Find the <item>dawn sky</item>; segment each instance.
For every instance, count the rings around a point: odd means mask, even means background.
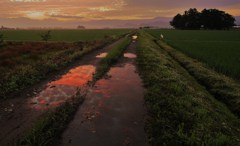
[[[21,19],[31,21],[31,22],[36,21],[36,22],[43,21],[48,22],[53,21],[66,23],[75,21],[82,22],[101,20],[131,20],[148,19],[152,19],[156,17],[172,17],[178,13],[182,13],[183,11],[192,7],[195,7],[201,10],[204,8],[217,8],[225,11],[235,16],[240,16],[240,0],[0,0],[0,26],[2,22],[5,25],[15,20],[19,20],[15,22],[20,24]]]

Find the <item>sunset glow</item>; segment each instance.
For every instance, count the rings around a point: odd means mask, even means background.
[[[132,20],[153,19],[157,17],[172,17],[178,13],[182,13],[183,11],[193,7],[195,7],[201,10],[204,8],[217,8],[225,11],[235,16],[240,16],[240,1],[234,0],[187,0],[179,2],[175,0],[172,1],[162,0],[98,0],[34,0],[0,0],[0,25],[8,25],[17,27],[17,24],[21,21],[25,20],[33,22],[41,21],[47,23],[51,20],[51,21],[55,21],[53,25],[59,24],[59,26],[63,26],[62,21],[69,24],[81,23],[85,23],[90,21],[101,20]],[[14,17],[15,24],[8,24]]]
[[[34,19],[43,19],[45,15],[44,16],[44,12],[38,11],[26,11],[25,13],[26,17]]]

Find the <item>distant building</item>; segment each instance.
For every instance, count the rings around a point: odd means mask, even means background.
[[[152,27],[148,26],[143,26],[145,27],[141,27],[138,29],[150,29]]]
[[[139,29],[153,29],[158,27],[150,26],[142,26],[144,27],[139,27]]]
[[[76,28],[79,29],[86,29],[85,26],[82,26],[80,25]]]

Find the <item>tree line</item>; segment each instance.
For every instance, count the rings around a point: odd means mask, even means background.
[[[183,15],[179,14],[176,15],[170,23],[170,25],[177,29],[229,29],[235,26],[235,18],[231,15],[223,11],[221,11],[217,9],[205,9],[200,12],[195,8],[191,8],[187,11],[185,11]]]

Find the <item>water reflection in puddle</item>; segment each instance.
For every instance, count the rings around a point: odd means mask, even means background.
[[[138,37],[139,36],[135,35],[133,36],[132,37],[132,42],[136,42],[136,41]]]
[[[108,79],[102,79],[97,82],[94,88],[90,90],[83,105],[81,106],[81,110],[78,111],[73,122],[69,125],[69,129],[65,133],[63,137],[63,145],[67,144],[70,138],[72,145],[77,145],[80,143],[83,145],[99,145],[99,141],[103,145],[119,145],[123,143],[128,137],[131,141],[132,145],[141,145],[145,142],[143,115],[144,111],[143,104],[144,103],[143,98],[144,95],[141,80],[139,76],[136,72],[136,67],[132,64],[123,64],[122,67],[115,67],[111,68],[108,74],[111,77]],[[108,141],[103,141],[107,137]],[[125,129],[129,129],[126,133]]]
[[[135,35],[131,37],[133,38],[131,39],[135,40],[139,37],[136,35]]]
[[[92,80],[92,76],[95,71],[95,67],[91,65],[83,65],[85,66],[80,66],[70,70],[67,74],[64,75],[58,80],[48,83],[47,88],[40,92],[37,96],[30,100],[34,108],[41,109],[58,106],[59,105],[75,95],[79,89],[85,87],[83,86],[87,84],[87,82]]]
[[[93,103],[97,101],[97,105],[99,108],[112,109],[119,109],[118,105],[114,106],[107,103],[110,102],[115,102],[121,99],[118,99],[118,97],[122,97],[126,98],[125,100],[129,100],[127,98],[131,98],[137,94],[141,93],[142,86],[141,85],[141,81],[137,73],[135,72],[136,68],[134,65],[130,64],[126,64],[122,67],[115,67],[111,68],[108,74],[111,77],[108,79],[104,79],[100,80],[96,83],[95,87],[90,93],[89,98],[91,95],[91,99]],[[124,111],[126,107],[122,107]],[[123,98],[122,101],[124,101],[124,100]]]
[[[102,58],[106,57],[108,53],[102,53],[98,55],[97,54],[96,58]]]
[[[137,57],[136,54],[130,53],[124,53],[124,57],[129,58],[136,58]]]

